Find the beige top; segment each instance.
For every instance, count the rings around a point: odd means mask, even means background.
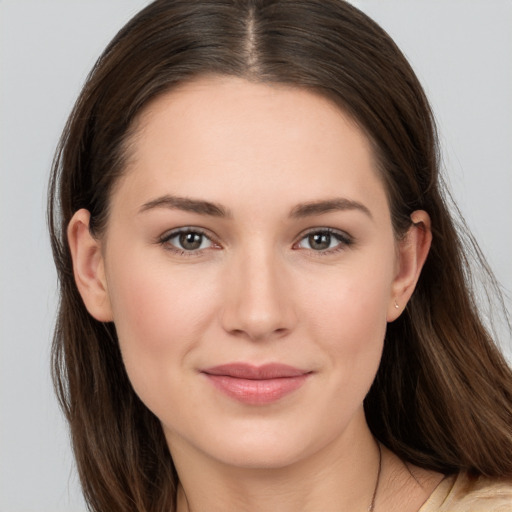
[[[483,477],[471,477],[464,473],[446,477],[438,486],[418,512],[512,512],[512,481],[490,479]]]

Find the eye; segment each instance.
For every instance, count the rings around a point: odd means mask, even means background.
[[[159,240],[161,244],[172,250],[181,253],[188,253],[195,252],[210,248],[215,245],[207,235],[198,229],[182,228],[183,229],[175,230],[166,234]]]
[[[352,243],[352,239],[347,235],[341,232],[330,229],[320,229],[322,230],[309,231],[296,245],[297,248],[311,250],[319,252],[330,252],[340,250],[344,247],[348,246]]]

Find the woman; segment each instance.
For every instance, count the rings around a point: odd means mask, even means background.
[[[139,13],[113,40],[93,70],[65,129],[50,186],[50,226],[62,297],[54,345],[56,387],[68,419],[84,493],[93,511],[341,510],[402,511],[512,510],[512,373],[479,319],[471,291],[464,245],[457,234],[440,189],[435,129],[427,100],[411,68],[389,37],[361,12],[341,0],[277,1],[266,0],[182,1],[158,0]]]

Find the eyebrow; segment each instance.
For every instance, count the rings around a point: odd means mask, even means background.
[[[338,211],[357,210],[362,212],[372,219],[374,219],[368,207],[357,201],[344,198],[335,198],[333,199],[316,201],[299,204],[293,208],[290,214],[291,218],[302,218]]]
[[[170,195],[167,194],[147,202],[140,207],[139,213],[145,212],[157,208],[164,208],[181,210],[189,212],[193,212],[202,215],[217,217],[230,217],[231,215],[227,209],[220,205],[212,202]]]
[[[231,213],[226,208],[219,204],[203,200],[199,200],[167,194],[147,202],[140,207],[139,213],[145,212],[153,209],[160,208],[174,209],[196,213],[202,215],[227,218],[231,217]],[[338,211],[357,210],[362,212],[372,219],[374,219],[369,209],[362,203],[344,198],[336,198],[332,199],[316,201],[303,203],[299,204],[292,209],[289,216],[297,219]]]

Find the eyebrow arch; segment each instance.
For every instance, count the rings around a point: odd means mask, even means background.
[[[301,218],[328,213],[335,211],[358,210],[362,212],[370,218],[374,219],[369,209],[364,205],[362,203],[344,198],[335,198],[333,199],[316,201],[299,204],[293,208],[290,214],[291,218]]]
[[[145,212],[157,208],[163,208],[174,209],[197,213],[197,214],[218,217],[231,217],[230,213],[222,206],[218,204],[206,201],[170,195],[167,194],[147,202],[140,207],[139,213]]]

